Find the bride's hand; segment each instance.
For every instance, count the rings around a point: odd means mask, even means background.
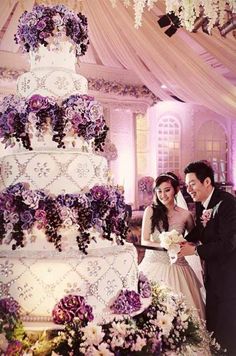
[[[187,242],[185,242],[180,244],[180,248],[181,248],[179,253],[178,254],[179,257],[189,256],[190,255],[194,255],[195,251],[195,244]]]

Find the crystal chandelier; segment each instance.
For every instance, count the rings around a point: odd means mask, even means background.
[[[180,19],[180,26],[184,28],[189,31],[197,30],[195,25],[198,20],[198,29],[200,23],[199,19],[205,20],[208,34],[215,25],[221,28],[227,24],[228,22],[232,24],[231,30],[236,28],[236,0],[165,0],[166,9],[166,13],[170,13],[172,12]],[[158,0],[121,0],[126,7],[133,5],[135,16],[135,27],[138,28],[142,25],[142,16],[145,9],[150,10]],[[114,8],[116,4],[117,0],[110,0]]]

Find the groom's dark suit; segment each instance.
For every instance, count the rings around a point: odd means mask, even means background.
[[[197,215],[197,225],[186,237],[187,241],[195,242],[200,241],[202,244],[197,247],[198,254],[205,262],[206,311],[207,327],[209,331],[213,331],[218,342],[224,347],[228,349],[227,355],[236,356],[236,198],[232,195],[221,190],[215,189],[208,205],[207,209],[212,209],[212,215],[204,228],[198,215],[199,209],[196,209]]]

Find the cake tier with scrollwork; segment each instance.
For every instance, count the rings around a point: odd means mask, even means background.
[[[123,246],[112,245],[112,241],[109,247],[90,250],[87,256],[77,250],[72,250],[65,253],[56,251],[35,252],[31,250],[24,249],[5,253],[2,249],[0,252],[0,297],[12,297],[20,303],[23,311],[23,320],[28,321],[50,321],[52,309],[59,300],[68,294],[76,294],[85,296],[86,300],[93,308],[96,319],[107,321],[111,313],[109,307],[121,289],[125,288],[137,291],[138,279],[137,256],[136,250],[132,245],[127,243]]]
[[[90,188],[97,184],[107,184],[108,176],[108,166],[105,158],[92,153],[80,152],[76,150],[72,151],[35,151],[6,155],[0,159],[1,170],[0,191],[11,185],[21,182],[25,182],[29,183],[31,189],[42,189],[47,190],[54,194],[67,193],[78,193],[82,191],[86,191]]]
[[[88,91],[88,82],[86,78],[80,75],[75,73],[75,65],[76,59],[73,45],[68,41],[64,41],[56,44],[51,44],[50,48],[40,45],[39,49],[35,52],[30,52],[30,62],[31,70],[19,76],[17,80],[17,91],[20,97],[29,97],[35,94],[39,94],[43,96],[52,96],[63,99],[73,94],[86,94]]]

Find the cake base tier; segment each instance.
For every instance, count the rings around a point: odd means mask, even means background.
[[[12,297],[19,303],[22,309],[22,320],[26,321],[35,322],[50,321],[53,308],[57,302],[66,295],[73,294],[84,296],[87,303],[91,305],[93,309],[93,313],[96,319],[103,317],[105,322],[111,312],[109,308],[123,288],[136,291],[138,286],[138,277],[137,254],[135,247],[131,244],[126,243],[124,246],[114,246],[94,251],[90,251],[88,255],[84,255],[78,252],[77,258],[63,257],[63,253],[55,251],[55,258],[43,257],[41,253],[39,257],[17,257],[17,251],[13,251],[10,257],[0,251],[1,278],[0,287],[0,297]],[[15,252],[16,257],[12,258],[13,252]]]

